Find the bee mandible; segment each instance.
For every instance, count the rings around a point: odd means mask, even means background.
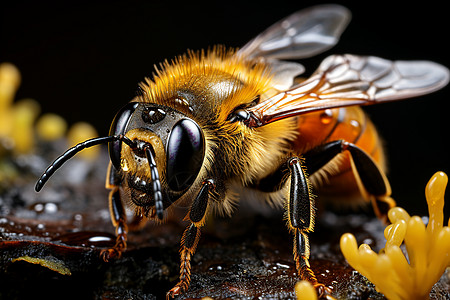
[[[210,213],[231,215],[239,199],[260,200],[286,209],[287,224],[294,237],[293,254],[299,277],[312,283],[321,295],[330,291],[318,281],[309,263],[310,253],[308,235],[314,230],[315,204],[314,187],[322,198],[341,203],[356,204],[371,203],[378,217],[384,218],[388,209],[395,205],[385,171],[383,150],[375,127],[359,106],[368,105],[420,96],[444,87],[449,81],[449,69],[429,61],[392,61],[372,56],[332,55],[325,59],[311,76],[303,81],[297,78],[305,70],[299,63],[285,60],[306,58],[326,51],[337,43],[351,16],[347,9],[338,5],[319,5],[297,12],[273,25],[237,51],[218,46],[206,51],[191,51],[157,67],[153,79],[147,78],[140,86],[140,93],[117,113],[112,123],[109,136],[90,139],[69,149],[49,166],[36,184],[36,191],[40,190],[52,174],[79,151],[100,144],[108,144],[110,158],[106,187],[110,189],[109,204],[112,222],[116,229],[117,238],[114,247],[100,251],[105,262],[119,257],[126,248],[128,228],[124,204],[128,203],[135,211],[138,219],[162,220],[174,205],[187,205],[189,209],[185,218],[189,223],[181,238],[181,260],[179,281],[167,294],[167,298],[183,293],[190,286],[191,260],[199,242],[201,229]]]

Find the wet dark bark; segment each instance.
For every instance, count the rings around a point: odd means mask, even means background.
[[[94,163],[73,161],[71,166],[61,169],[40,194],[34,193],[33,188],[41,165],[40,158],[31,158],[29,162],[21,165],[13,161],[14,168],[19,172],[0,184],[0,299],[21,299],[39,296],[50,298],[81,299],[162,299],[166,292],[177,282],[179,269],[179,241],[187,223],[181,221],[185,213],[182,209],[163,225],[149,224],[140,231],[130,233],[128,248],[121,259],[106,263],[99,256],[101,250],[114,244],[114,229],[110,222],[107,204],[107,192],[104,188],[104,175],[102,170],[106,170],[107,158],[103,157]],[[193,258],[192,279],[189,291],[178,299],[195,299],[208,296],[217,299],[290,299],[295,298],[293,288],[297,280],[292,253],[292,238],[286,227],[282,212],[277,212],[269,216],[264,216],[243,206],[232,219],[210,218],[205,226],[197,251]],[[311,236],[311,264],[319,280],[333,289],[335,297],[339,299],[385,299],[382,295],[376,292],[373,285],[346,263],[340,251],[339,240],[343,233],[352,232],[360,243],[367,243],[376,250],[384,245],[382,224],[371,215],[339,215],[325,211],[318,218],[315,231]],[[443,299],[449,296],[450,279],[445,275],[433,289],[432,298]],[[85,173],[74,181],[74,173]],[[74,169],[81,164],[85,166],[79,170]]]

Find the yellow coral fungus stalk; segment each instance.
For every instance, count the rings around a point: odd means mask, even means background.
[[[19,71],[13,64],[7,63],[0,63],[0,138],[10,135],[10,131],[12,130],[12,125],[11,106],[13,102],[15,94],[19,86],[21,80],[21,76]]]
[[[404,209],[397,207],[390,210],[388,216],[392,224],[387,227],[384,233],[387,240],[385,247],[378,254],[371,250],[368,245],[362,244],[358,249],[355,237],[348,233],[341,236],[341,249],[349,264],[367,278],[389,299],[428,299],[432,287],[439,279],[450,264],[450,227],[444,226],[444,218],[443,213],[445,189],[449,179],[444,172],[436,172],[426,186],[426,196],[429,213],[429,221],[426,227],[421,218],[417,216],[410,217]],[[399,246],[404,242],[409,258],[405,257]]]
[[[317,300],[317,293],[315,289],[310,282],[302,280],[302,281],[297,282],[294,289],[295,289],[295,293],[297,298],[297,300]]]

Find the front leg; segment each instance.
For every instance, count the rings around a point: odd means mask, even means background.
[[[320,297],[324,296],[329,299],[334,299],[330,296],[331,290],[319,282],[310,266],[309,259],[310,253],[308,233],[313,231],[314,227],[314,219],[315,215],[314,198],[311,192],[311,187],[304,170],[301,165],[299,158],[293,157],[288,160],[291,181],[290,186],[290,194],[288,202],[288,225],[294,234],[294,240],[293,253],[297,271],[301,279],[309,281],[317,290]]]
[[[128,229],[127,223],[126,212],[122,202],[120,194],[119,187],[121,183],[121,178],[119,174],[112,164],[110,163],[108,167],[106,182],[106,188],[110,189],[109,198],[109,205],[111,220],[113,225],[116,229],[116,240],[115,244],[112,248],[106,249],[101,251],[100,255],[106,263],[112,259],[120,258],[122,253],[126,248],[127,237]]]
[[[204,225],[208,204],[209,192],[214,189],[214,181],[210,179],[204,181],[199,193],[192,204],[189,212],[185,219],[192,223],[187,228],[184,233],[181,240],[180,257],[181,255],[180,273],[179,282],[166,294],[166,298],[174,297],[184,292],[188,289],[190,283],[191,269],[191,259],[196,250],[201,233],[200,228]]]
[[[128,229],[125,210],[120,197],[119,187],[114,187],[111,191],[109,195],[110,214],[111,216],[112,222],[116,229],[116,242],[113,247],[108,249],[102,250],[100,254],[104,261],[107,262],[113,259],[120,258],[127,245],[127,239]]]

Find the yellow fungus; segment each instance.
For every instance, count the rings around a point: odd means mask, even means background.
[[[34,145],[34,132],[33,125],[37,116],[38,116],[40,110],[40,106],[35,100],[31,99],[25,99],[18,101],[13,107],[12,112],[13,119],[11,132],[11,136],[14,142],[14,150],[18,153],[26,153],[30,151]]]
[[[34,264],[40,265],[49,269],[53,271],[55,271],[63,275],[71,275],[71,271],[70,270],[64,263],[64,262],[52,256],[48,256],[44,258],[39,258],[27,256],[24,256],[13,259],[12,260],[13,263],[17,261],[23,261]]]
[[[34,151],[35,142],[36,136],[45,142],[53,141],[64,137],[67,127],[66,121],[60,116],[53,114],[48,114],[41,116],[36,123],[40,111],[40,107],[39,103],[31,99],[24,99],[14,102],[14,98],[21,80],[20,72],[15,66],[9,63],[0,63],[0,156],[12,154],[26,154]],[[73,125],[68,135],[67,139],[72,146],[87,139],[98,136],[96,131],[91,125],[81,122]],[[95,159],[98,155],[98,149],[90,148],[80,153],[80,156],[89,159]],[[1,173],[6,168],[2,168]],[[5,174],[0,174],[1,178]]]
[[[410,216],[403,208],[399,207],[395,207],[391,209],[390,209],[388,213],[388,217],[391,222],[394,223],[398,220],[402,220],[407,221],[409,220]]]
[[[295,292],[297,299],[298,300],[317,300],[317,293],[315,289],[311,283],[307,281],[302,280],[302,281],[297,282],[295,286]]]
[[[345,257],[351,266],[375,284],[376,288],[389,299],[428,299],[432,287],[439,279],[450,264],[450,228],[444,225],[443,218],[444,194],[448,179],[447,174],[438,171],[430,180],[426,188],[426,196],[429,212],[429,221],[426,227],[421,218],[417,216],[410,217],[404,209],[397,207],[390,210],[388,214],[389,220],[393,223],[385,229],[386,246],[378,254],[372,251],[368,245],[363,244],[358,249],[356,239],[352,234],[346,233],[341,238],[341,249]],[[399,247],[404,243],[407,251],[409,262]]]
[[[9,107],[12,103],[16,92],[19,86],[21,78],[19,70],[13,64],[7,63],[1,63],[0,66],[0,110]]]
[[[20,81],[20,74],[18,69],[13,65],[9,63],[1,63],[0,66],[0,137],[9,136],[12,128],[12,123],[11,106],[13,102],[15,94],[18,88]]]
[[[93,126],[85,122],[78,122],[71,126],[67,136],[70,146],[74,146],[79,143],[91,138],[97,137],[98,133]],[[99,149],[98,147],[94,147],[83,150],[77,155],[86,159],[92,160],[98,157]]]
[[[52,141],[63,137],[67,129],[67,122],[60,116],[52,113],[48,113],[41,116],[38,120],[36,124],[36,132],[43,140],[48,141]]]
[[[440,228],[442,228],[444,220],[444,216],[443,214],[445,187],[448,182],[448,178],[446,174],[442,172],[438,172],[431,178],[427,185],[426,190],[426,197],[428,206],[429,214],[429,222],[427,227],[427,231],[431,234],[438,234]]]
[[[399,246],[401,245],[404,239],[406,233],[407,225],[405,221],[400,219],[393,224],[387,226],[384,232],[384,235],[387,241],[386,246],[386,247],[391,246],[395,246],[393,245]]]
[[[14,65],[10,63],[5,62],[0,64],[0,82],[6,82],[10,84],[16,88],[18,88],[19,85],[21,80],[21,76],[19,71],[17,67]]]

